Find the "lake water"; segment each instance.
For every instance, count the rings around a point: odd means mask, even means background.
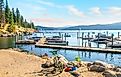
[[[70,61],[74,60],[76,56],[80,56],[81,58],[81,60],[86,61],[92,61],[99,60],[110,63],[114,64],[118,66],[121,66],[121,54],[104,53],[93,52],[89,51],[81,51],[67,50],[59,49],[58,52],[58,54],[60,54],[64,56]],[[54,50],[56,49],[46,48],[37,48],[33,45],[15,45],[15,38],[6,38],[0,37],[0,48],[18,48],[30,51],[31,52],[33,52],[39,55],[40,54],[48,53],[49,56],[52,56],[52,53],[49,52]],[[68,32],[69,35],[71,35],[71,37],[66,38],[68,42],[69,40],[69,45],[77,46],[81,46],[81,39],[77,39],[77,32],[78,32],[80,31],[72,31],[68,30],[64,31],[65,30],[61,31],[56,31],[52,30],[54,31],[48,31],[51,32],[61,32],[63,34],[64,34],[63,32]],[[89,31],[91,33],[89,34],[94,36],[101,32],[101,33],[105,33],[106,35],[107,31],[108,30],[81,30],[80,32],[80,36],[81,36],[81,32],[85,32],[85,34],[86,36]],[[116,38],[118,36],[118,32],[120,32],[120,30],[109,30],[108,33],[108,35],[111,35],[113,33]],[[46,33],[43,35],[49,37],[55,35],[60,35],[57,33]],[[105,45],[102,44],[101,46],[100,44],[100,48],[105,48]],[[93,48],[94,47],[96,47],[98,46],[94,43],[92,43]],[[95,33],[95,34],[93,33],[94,31]],[[47,30],[46,32],[48,32]],[[84,42],[86,42],[85,40]]]

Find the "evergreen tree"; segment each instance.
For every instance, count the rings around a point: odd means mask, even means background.
[[[11,11],[10,13],[10,22],[9,20],[10,24],[10,25],[14,25],[13,13]]]
[[[6,0],[6,4],[5,11],[5,17],[6,23],[9,23],[10,19],[9,21],[10,17],[10,10],[8,5],[8,1]]]
[[[0,0],[0,18],[2,16],[4,4],[3,0]]]
[[[35,26],[34,28],[34,24],[35,23],[31,22],[31,28],[33,28],[34,30]]]
[[[4,4],[3,0],[0,0],[0,14],[2,14],[2,9],[3,11]]]
[[[10,33],[14,31],[15,29],[14,23],[13,14],[14,13],[10,12],[10,22],[9,20],[10,24],[8,28],[8,32],[10,32]]]
[[[23,24],[24,20],[23,22],[24,19],[22,15],[20,18],[20,23],[23,28],[25,26],[23,25],[24,23]]]
[[[3,0],[0,0],[0,28],[1,26],[3,16],[3,12],[4,2]]]
[[[16,10],[16,17],[17,25],[20,25],[20,13],[18,7]]]
[[[27,28],[31,28],[31,24],[27,22]]]
[[[24,28],[27,28],[27,23],[26,18],[23,25]]]
[[[13,18],[14,23],[16,23],[16,17],[15,13],[14,8],[12,8]]]

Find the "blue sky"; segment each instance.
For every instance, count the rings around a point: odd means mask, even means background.
[[[8,0],[10,8],[19,8],[22,15],[29,21],[33,21],[35,24],[36,25],[50,26],[55,27],[59,27],[69,25],[67,26],[76,25],[82,25],[99,24],[108,24],[117,22],[121,22],[121,0]]]

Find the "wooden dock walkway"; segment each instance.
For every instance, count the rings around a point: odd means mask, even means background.
[[[33,40],[19,40],[14,43],[16,44],[35,44],[37,43]]]
[[[91,48],[87,47],[73,46],[66,46],[52,45],[47,45],[43,44],[45,45],[41,44],[35,44],[36,47],[40,47],[49,48],[61,49],[74,50],[87,51],[95,52],[108,53],[121,53],[121,50],[110,49],[98,48]]]

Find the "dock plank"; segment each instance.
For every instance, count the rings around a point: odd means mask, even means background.
[[[36,47],[41,47],[50,48],[61,49],[74,50],[87,51],[97,52],[108,53],[121,53],[121,50],[112,49],[98,48],[92,48],[88,47],[74,46],[67,46],[53,45],[47,45],[43,44],[45,45],[41,44],[35,44]]]

